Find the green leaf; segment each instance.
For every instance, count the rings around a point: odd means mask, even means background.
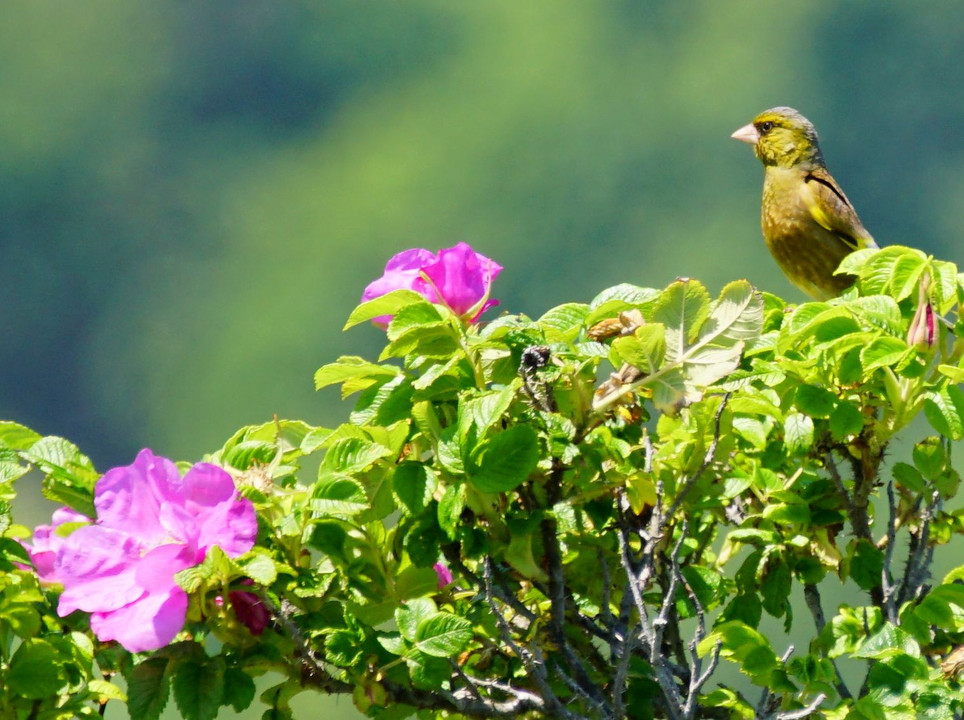
[[[221,655],[210,658],[202,657],[193,657],[177,663],[173,681],[173,688],[175,700],[181,715],[187,720],[213,720],[217,717],[224,691],[225,660]]]
[[[408,641],[414,643],[416,639],[418,628],[421,622],[437,615],[438,611],[436,604],[429,598],[416,598],[411,600],[404,605],[397,608],[394,613],[396,624],[403,638]]]
[[[800,411],[813,418],[826,418],[830,416],[838,402],[835,395],[825,388],[812,385],[802,385],[797,388],[793,403]]]
[[[893,477],[897,482],[913,492],[918,493],[922,492],[926,489],[926,484],[920,472],[914,467],[906,463],[898,462],[893,465],[892,471]]]
[[[30,449],[42,436],[29,428],[20,424],[9,421],[0,421],[0,447],[7,448],[14,450],[23,451]]]
[[[939,438],[929,437],[915,444],[912,454],[915,466],[926,479],[933,481],[939,478],[943,472],[946,465],[946,454]]]
[[[897,364],[910,349],[905,341],[894,337],[881,336],[874,340],[860,351],[860,358],[866,374],[877,368]]]
[[[662,364],[666,353],[665,334],[665,327],[657,323],[651,323],[640,326],[632,335],[615,338],[612,343],[612,348],[622,361],[648,374],[655,372]]]
[[[478,446],[472,458],[472,466],[468,474],[470,482],[480,491],[489,493],[508,492],[522,483],[535,468],[539,460],[539,446],[538,437],[534,429],[528,425],[515,425],[493,436]]]
[[[487,430],[498,422],[507,411],[513,400],[517,389],[515,383],[500,389],[486,392],[482,394],[460,402],[458,419],[459,437],[462,443],[471,438],[479,438],[484,435]]]
[[[407,306],[419,303],[429,304],[425,298],[412,290],[400,289],[388,293],[384,295],[359,305],[350,315],[342,330],[346,330],[354,326],[381,316],[394,315]]]
[[[464,484],[448,486],[439,502],[438,509],[438,521],[441,528],[452,541],[456,540],[466,497],[466,488]]]
[[[439,613],[419,622],[415,639],[415,645],[417,649],[430,656],[443,658],[450,657],[464,650],[472,639],[473,635],[472,625],[468,620],[449,613]]]
[[[960,383],[964,382],[964,368],[956,366],[942,364],[938,366],[938,371],[950,379],[953,383]]]
[[[850,575],[859,587],[865,590],[870,590],[880,585],[884,558],[883,552],[871,543],[863,539],[857,539],[850,563]]]
[[[51,436],[46,436],[32,444],[29,449],[21,453],[24,459],[36,465],[47,475],[43,488],[44,495],[51,500],[65,504],[86,515],[94,517],[96,513],[93,504],[93,489],[99,476],[90,460],[80,452],[76,445],[62,438]]]
[[[906,632],[890,623],[885,623],[883,627],[866,640],[857,651],[853,652],[853,657],[860,658],[882,660],[905,654],[916,657],[920,657],[920,648],[916,641]]]
[[[12,694],[23,698],[39,700],[58,695],[67,690],[67,674],[64,668],[65,658],[49,643],[44,640],[32,638],[24,640],[14,653],[10,661],[9,669],[6,675],[5,689]]]
[[[933,428],[940,434],[953,440],[959,440],[964,438],[964,394],[957,385],[947,385],[938,392],[932,392],[927,395],[924,406],[924,413]]]
[[[398,368],[390,365],[372,363],[356,356],[342,356],[336,362],[325,365],[318,369],[314,376],[315,389],[319,390],[325,387],[350,380],[355,380],[351,387],[353,392],[362,390],[379,380],[389,379],[401,373]]]
[[[794,454],[807,451],[812,446],[814,437],[814,429],[813,420],[808,416],[801,413],[791,413],[786,416],[784,427],[785,431],[785,443],[789,452]]]
[[[578,336],[589,309],[588,305],[580,303],[567,303],[553,308],[546,312],[537,322],[544,329],[546,341],[551,343],[558,342],[573,342]]]
[[[396,466],[393,477],[393,489],[396,496],[409,513],[414,515],[420,513],[427,505],[437,486],[437,479],[435,473],[427,466],[421,463],[409,462],[404,462]]]
[[[449,664],[445,659],[431,656],[416,649],[409,652],[406,656],[406,665],[414,687],[424,690],[438,690],[449,679],[451,672]]]
[[[310,506],[316,517],[349,517],[364,511],[369,508],[369,500],[361,484],[349,476],[343,475],[323,475],[317,482],[312,490]]]
[[[841,441],[852,435],[857,435],[862,431],[864,423],[864,417],[859,407],[850,402],[844,401],[838,404],[831,413],[829,423],[831,434],[834,440]]]
[[[258,553],[238,560],[238,566],[241,568],[245,575],[258,584],[267,586],[272,584],[276,580],[278,573],[278,568],[271,556]]]
[[[787,600],[789,596],[792,584],[792,575],[788,564],[782,559],[772,554],[767,560],[766,566],[760,587],[766,589],[761,593],[763,608],[771,615],[775,617],[783,617],[787,610]]]
[[[358,437],[348,437],[336,441],[328,449],[325,455],[322,466],[326,470],[348,474],[364,470],[379,460],[391,455],[391,450],[381,445]]]
[[[660,297],[653,312],[653,321],[664,325],[666,329],[667,355],[668,359],[675,360],[681,355],[685,346],[695,340],[697,332],[710,313],[710,297],[705,287],[696,280],[678,280],[667,287]]]
[[[223,698],[236,712],[240,713],[250,706],[255,696],[256,687],[253,679],[239,668],[230,667],[225,670],[224,677]]]
[[[170,689],[170,683],[167,675],[168,659],[164,657],[152,657],[134,666],[127,677],[128,711],[131,717],[141,720],[157,720],[167,703]]]
[[[443,318],[437,307],[427,302],[421,302],[403,307],[396,313],[390,322],[386,332],[387,338],[391,341],[395,341],[410,332],[426,327],[437,326],[443,322]]]

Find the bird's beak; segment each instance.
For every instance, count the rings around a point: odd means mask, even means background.
[[[760,135],[756,127],[751,123],[740,128],[733,133],[732,132],[731,138],[751,144],[755,145],[758,142]]]

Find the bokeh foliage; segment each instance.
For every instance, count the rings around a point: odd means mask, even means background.
[[[543,4],[411,2],[167,2],[97,0],[77,6],[10,0],[0,24],[0,237],[4,258],[0,288],[0,414],[79,441],[101,467],[126,461],[145,443],[176,456],[195,457],[224,438],[239,421],[260,422],[277,413],[331,422],[336,399],[305,392],[312,368],[339,353],[360,351],[336,332],[365,282],[380,273],[382,260],[402,248],[467,240],[508,268],[500,283],[505,308],[537,315],[560,301],[589,299],[597,288],[623,281],[662,287],[678,275],[698,277],[712,289],[741,276],[764,288],[794,297],[760,242],[757,214],[760,173],[754,158],[726,135],[766,106],[794,104],[817,124],[831,168],[880,242],[911,244],[952,260],[962,190],[962,103],[945,91],[961,81],[964,53],[956,37],[964,10],[953,2],[920,7],[895,2],[841,7],[829,1],[789,7],[760,2],[730,6],[704,1],[667,4],[616,0]]]

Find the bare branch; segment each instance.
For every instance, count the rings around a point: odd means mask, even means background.
[[[819,707],[826,698],[825,693],[819,693],[810,704],[803,708],[796,710],[782,712],[776,715],[776,720],[799,720],[808,717],[817,711]]]
[[[897,625],[896,597],[900,589],[901,582],[893,583],[892,565],[893,553],[896,537],[897,512],[895,499],[893,481],[887,483],[886,494],[888,502],[887,542],[884,552],[884,559],[881,574],[881,584],[883,592],[883,609],[886,619],[893,624]]]
[[[490,557],[484,561],[484,577],[487,601],[498,623],[503,640],[514,653],[520,658],[539,690],[547,709],[562,718],[575,718],[576,716],[569,711],[551,688],[548,681],[544,664],[537,661],[531,652],[517,644],[512,637],[510,626],[498,608],[495,602],[492,581],[492,565]]]
[[[813,584],[804,584],[804,595],[807,606],[814,620],[818,636],[823,630],[826,623],[822,602],[818,587]],[[843,680],[834,658],[829,660],[834,668],[837,679],[835,686],[838,693],[842,698],[852,699],[852,695]]]

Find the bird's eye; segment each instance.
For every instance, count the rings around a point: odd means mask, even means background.
[[[765,121],[759,124],[759,128],[760,134],[764,134],[768,132],[772,129],[773,125],[772,121]]]

